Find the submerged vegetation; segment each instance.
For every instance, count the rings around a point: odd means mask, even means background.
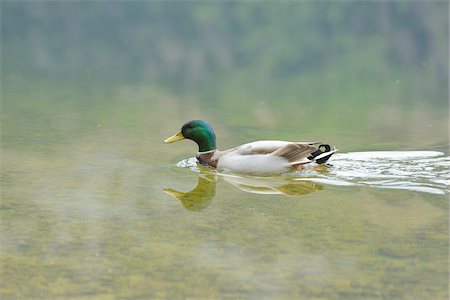
[[[448,159],[448,1],[155,1],[1,1],[1,64],[0,299],[29,298],[183,298],[368,299],[448,299],[448,244],[449,240]],[[220,137],[219,148],[226,149],[252,140],[269,139],[325,141],[337,146],[340,150],[321,171],[313,170],[269,178],[237,177],[232,174],[203,172],[190,157],[196,150],[194,143],[179,143],[178,147],[164,147],[162,141],[188,119],[207,119]],[[391,152],[354,153],[358,150],[438,150],[447,154],[400,152],[401,160]]]

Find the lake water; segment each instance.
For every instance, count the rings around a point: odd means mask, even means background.
[[[438,299],[449,299],[449,77],[448,1],[0,1],[1,55],[0,299]],[[253,177],[201,168],[195,162],[196,145],[189,140],[167,145],[162,141],[177,132],[184,122],[202,118],[214,127],[220,150],[257,140],[319,141],[336,146],[340,150],[324,165],[277,176]]]
[[[303,133],[301,126],[265,111],[272,123],[265,128],[229,120],[228,115],[195,99],[190,101],[139,87],[131,88],[93,89],[69,85],[50,86],[45,82],[23,89],[21,84],[6,82],[3,109],[1,234],[0,238],[2,266],[0,295],[4,299],[47,298],[184,298],[207,299],[215,298],[356,299],[384,298],[391,299],[446,299],[448,295],[448,275],[449,159],[444,147],[403,146],[403,151],[398,151],[399,145],[378,142],[380,146],[373,147],[379,137],[365,137],[365,133],[333,136],[334,129]],[[260,138],[282,138],[294,140],[324,139],[341,149],[329,161],[329,165],[271,177],[252,177],[201,169],[192,158],[196,151],[195,144],[187,141],[166,145],[161,142],[190,118],[206,118],[216,129],[220,148],[225,148]],[[407,137],[399,139],[399,143],[409,144]],[[355,151],[363,147],[372,152]],[[243,114],[237,111],[234,118]]]

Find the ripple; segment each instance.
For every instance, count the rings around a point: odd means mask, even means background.
[[[437,194],[444,194],[449,192],[448,185],[450,182],[450,175],[449,171],[450,163],[450,157],[444,155],[443,153],[434,151],[373,151],[369,152],[358,152],[338,154],[333,157],[332,166],[325,178],[341,180],[359,185],[371,186],[380,188],[401,189]]]
[[[436,151],[369,151],[367,152],[352,152],[335,154],[330,160],[330,165],[326,171],[313,168],[309,168],[291,173],[289,177],[292,180],[307,180],[319,183],[338,186],[370,186],[375,188],[400,189],[415,191],[434,194],[445,194],[450,192],[449,188],[450,182],[450,157]],[[176,166],[190,169],[196,172],[201,172],[195,156],[181,161]]]
[[[192,170],[192,171],[199,172],[200,170],[198,166],[196,157],[192,157],[190,158],[184,159],[177,163],[176,166],[184,168],[188,168]]]

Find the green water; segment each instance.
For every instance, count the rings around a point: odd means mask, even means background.
[[[267,178],[244,178],[233,184],[231,174],[223,176],[206,170],[176,166],[179,162],[196,154],[195,144],[187,141],[165,146],[163,139],[175,132],[187,117],[207,118],[216,129],[220,146],[260,137],[263,133],[257,127],[232,125],[226,122],[228,116],[192,101],[188,107],[183,99],[141,87],[100,88],[50,85],[45,82],[28,89],[11,81],[4,85],[2,159],[1,248],[2,271],[0,295],[4,298],[184,298],[356,298],[422,298],[445,299],[448,295],[448,191],[441,185],[442,194],[365,186],[339,171],[349,170],[344,157],[336,155],[334,165],[305,174]],[[278,118],[277,125],[267,128],[268,138],[279,136],[294,139],[310,139]],[[347,152],[344,142],[329,135],[328,140]],[[322,175],[338,184],[316,182],[310,179]],[[338,185],[342,176],[355,186]],[[352,137],[353,145],[360,145],[360,138]]]
[[[448,62],[448,3],[443,1],[423,2],[282,2],[220,2],[212,4],[201,1],[68,2],[42,1],[1,1],[1,112],[0,299],[449,299],[449,241]],[[270,177],[252,177],[201,169],[195,162],[196,145],[188,140],[166,145],[162,140],[177,132],[183,123],[192,119],[204,119],[213,126],[221,150],[259,139],[322,141],[340,148],[326,166]]]

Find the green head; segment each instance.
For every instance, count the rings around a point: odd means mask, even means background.
[[[201,120],[193,120],[184,124],[181,129],[180,132],[164,141],[166,143],[170,143],[184,139],[190,139],[194,141],[198,144],[199,148],[199,152],[203,152],[217,149],[216,148],[216,138],[213,130],[211,126],[207,123]]]

